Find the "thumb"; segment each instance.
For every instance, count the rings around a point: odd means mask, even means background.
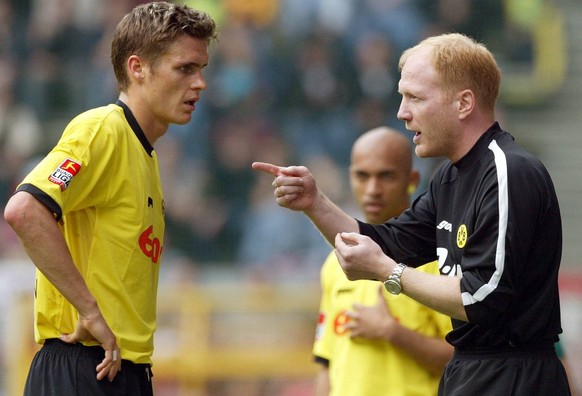
[[[78,341],[73,333],[70,334],[64,334],[60,335],[59,339],[67,343],[71,343],[72,344],[77,342]]]
[[[352,246],[358,245],[358,238],[360,234],[352,232],[339,232],[336,237],[336,241],[339,240],[345,244],[345,245]]]

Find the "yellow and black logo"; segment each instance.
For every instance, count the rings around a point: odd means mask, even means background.
[[[458,228],[457,235],[457,246],[460,248],[464,248],[465,245],[467,241],[468,236],[467,233],[467,228],[465,224],[463,224]]]

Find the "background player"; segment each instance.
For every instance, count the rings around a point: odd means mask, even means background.
[[[452,354],[452,346],[443,339],[451,329],[450,318],[426,307],[403,295],[395,296],[390,294],[377,282],[365,280],[349,281],[338,263],[336,255],[332,251],[321,269],[322,296],[318,326],[313,351],[317,362],[321,364],[321,370],[317,377],[316,396],[335,395],[375,395],[381,390],[387,394],[399,396],[412,395],[436,395],[440,377],[445,366]],[[365,133],[357,139],[352,148],[351,156],[350,179],[353,194],[368,223],[380,224],[400,214],[408,207],[410,195],[419,183],[419,173],[412,168],[412,150],[409,142],[400,132],[384,127],[380,127]],[[434,274],[438,273],[438,264],[435,260],[419,269]]]

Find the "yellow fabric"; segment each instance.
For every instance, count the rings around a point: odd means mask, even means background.
[[[148,154],[125,119],[122,108],[116,105],[109,105],[80,114],[68,125],[56,147],[48,155],[25,179],[22,184],[32,184],[51,197],[61,208],[64,214],[60,225],[76,265],[96,299],[106,320],[115,334],[121,350],[121,357],[137,363],[150,363],[153,350],[153,335],[156,325],[156,298],[164,229],[163,197],[156,153]],[[74,330],[78,316],[76,311],[41,273],[37,271],[35,310],[35,337],[38,343]],[[55,182],[64,173],[71,180],[67,188]],[[62,168],[73,169],[77,163],[77,171],[67,174]]]
[[[385,341],[373,340],[352,340],[343,327],[346,321],[345,310],[351,310],[354,303],[373,305],[377,303],[379,282],[365,280],[349,281],[343,272],[334,253],[330,253],[321,270],[322,296],[318,326],[313,351],[315,355],[329,360],[330,395],[335,396],[386,396],[423,396],[436,395],[440,377],[432,375],[405,353]],[[450,318],[425,307],[404,295],[392,295],[382,290],[392,315],[403,325],[425,336],[443,338],[451,329]],[[431,273],[438,273],[438,263],[434,261],[417,269]]]

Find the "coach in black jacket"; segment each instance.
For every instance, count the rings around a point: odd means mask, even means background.
[[[446,338],[455,348],[455,353],[446,368],[439,389],[439,395],[571,395],[565,372],[553,348],[561,331],[558,280],[562,244],[561,221],[558,203],[551,178],[542,163],[514,142],[513,138],[495,122],[494,107],[499,92],[500,72],[493,55],[484,46],[461,34],[446,34],[429,38],[403,53],[400,61],[401,77],[398,88],[402,98],[398,116],[414,134],[415,152],[420,157],[446,157],[449,161],[439,169],[427,191],[415,200],[411,208],[383,225],[364,224],[346,215],[319,190],[311,173],[304,167],[281,167],[260,162],[252,164],[255,169],[273,174],[276,200],[280,206],[304,212],[335,247],[340,262],[349,279],[375,279],[383,282],[389,291],[396,294],[401,292],[430,307],[451,316],[454,328]],[[438,258],[441,276],[428,275],[412,268]]]

